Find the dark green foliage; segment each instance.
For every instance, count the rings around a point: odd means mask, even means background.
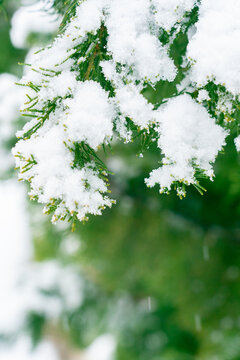
[[[30,332],[31,340],[32,338],[33,347],[37,345],[41,339],[43,335],[43,331],[45,323],[45,318],[42,314],[34,313],[36,312],[32,312],[28,314],[26,320],[26,324],[25,324],[27,332]]]
[[[6,72],[10,72],[20,76],[21,70],[17,64],[16,59],[19,61],[23,61],[27,51],[15,49],[11,43],[9,34],[10,28],[10,19],[12,15],[14,7],[12,1],[7,2],[3,1],[0,5],[0,50],[1,57],[0,55],[0,73]]]
[[[60,28],[60,30],[63,30],[68,22],[69,22],[71,18],[75,13],[76,7],[79,1],[80,0],[54,0],[53,3],[52,9],[56,12],[63,16],[63,19]]]

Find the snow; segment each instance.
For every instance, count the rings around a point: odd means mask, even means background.
[[[234,94],[240,93],[240,48],[236,45],[239,41],[240,35],[239,16],[240,18],[240,2],[237,0],[231,0],[227,1],[223,0],[214,1],[210,0],[201,0],[199,19],[196,25],[197,31],[190,41],[188,48],[188,56],[193,60],[192,79],[198,86],[206,84],[209,78],[214,80],[217,84],[225,84],[228,90]]]
[[[54,32],[56,32],[59,26],[60,22],[57,20],[55,15],[51,15],[47,11],[52,3],[44,0],[41,0],[27,7],[22,0],[21,4],[25,6],[20,6],[18,10],[14,14],[11,21],[11,29],[10,34],[11,40],[14,46],[18,48],[23,48],[27,47],[27,39],[30,33],[42,33],[51,34]]]
[[[76,15],[67,28],[64,35],[57,37],[52,46],[44,51],[39,53],[32,66],[38,69],[38,65],[48,69],[53,69],[57,63],[59,64],[65,60],[66,52],[70,55],[70,50],[75,46],[83,42],[88,32],[96,33],[97,29],[100,27],[101,21],[105,22],[109,34],[107,47],[109,52],[112,56],[114,61],[133,68],[136,77],[140,79],[146,79],[151,82],[155,83],[160,79],[174,80],[176,73],[176,69],[172,61],[167,54],[167,49],[158,41],[157,34],[152,34],[150,23],[154,19],[148,1],[144,0],[132,0],[131,2],[124,0],[121,3],[116,0],[90,0],[79,3]]]
[[[114,61],[132,67],[136,73],[136,77],[140,79],[145,79],[154,83],[161,79],[166,79],[172,82],[176,75],[176,69],[172,61],[169,57],[166,50],[158,40],[156,35],[151,34],[149,23],[150,22],[151,14],[149,2],[145,0],[123,0],[120,2],[117,0],[111,0],[109,8],[109,15],[106,20],[106,25],[109,33],[108,44],[108,50],[112,55]]]
[[[107,5],[108,1],[109,0],[87,0],[89,1],[85,1],[81,2],[77,10],[76,17],[76,21],[75,26],[78,26],[83,31],[86,33],[89,32],[95,32],[99,29],[101,25],[101,21],[104,19],[103,10],[106,5]]]
[[[151,187],[158,183],[162,192],[170,190],[174,181],[184,182],[186,184],[194,184],[196,180],[194,176],[196,166],[212,179],[213,173],[212,165],[218,153],[225,144],[225,139],[228,133],[226,130],[215,124],[215,120],[211,118],[206,110],[198,104],[188,95],[182,95],[175,98],[171,99],[163,109],[159,111],[159,121],[160,125],[158,129],[159,135],[158,146],[161,150],[164,156],[163,161],[163,166],[156,170],[151,171],[150,178],[146,180],[147,185]]]
[[[53,100],[57,97],[64,97],[64,96],[72,94],[76,86],[76,73],[72,72],[68,70],[66,70],[54,77],[54,82],[50,83],[46,88],[46,86],[45,80],[42,84],[43,86],[40,93],[39,94],[39,100],[42,101],[46,100],[44,99]]]
[[[239,136],[235,138],[235,145],[238,152],[240,151],[240,134]]]
[[[78,142],[85,141],[90,146],[95,149],[104,142],[107,138],[109,139],[113,134],[113,119],[114,111],[112,106],[109,101],[107,92],[103,90],[99,83],[92,81],[87,81],[83,82],[78,82],[74,98],[64,102],[69,108],[69,114],[64,122],[66,128],[68,139],[73,142]]]
[[[125,117],[129,117],[136,125],[142,128],[147,128],[151,122],[155,121],[156,115],[153,110],[153,105],[148,102],[144,96],[139,93],[139,89],[135,86],[133,84],[129,84],[120,88],[116,90],[116,99],[119,106],[120,110]]]
[[[205,100],[210,100],[210,98],[208,92],[205,90],[200,90],[198,94],[198,95],[197,99],[199,103],[201,103]]]
[[[198,2],[195,0],[160,0],[162,1],[156,0],[152,0],[155,10],[155,17],[156,23],[167,31],[170,31],[173,26],[182,19],[182,18],[185,13],[185,12],[189,12],[193,9],[194,5]]]
[[[24,140],[19,141],[13,151],[15,156],[21,154],[16,161],[16,165],[24,170],[24,159],[29,159],[32,155],[37,163],[32,165],[29,171],[21,173],[21,178],[27,180],[31,177],[31,187],[30,196],[38,196],[38,202],[54,204],[58,200],[61,204],[53,216],[53,221],[56,221],[69,213],[77,212],[76,213],[80,221],[89,214],[94,214],[96,215],[101,213],[101,209],[112,204],[109,198],[103,195],[107,191],[107,187],[104,181],[97,176],[97,172],[92,169],[95,164],[87,163],[83,169],[71,168],[74,161],[73,154],[65,145],[65,135],[64,128],[56,125],[49,128],[41,128],[38,135],[35,135],[34,139]]]

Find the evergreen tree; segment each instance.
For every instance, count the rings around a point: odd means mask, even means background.
[[[219,151],[223,149],[230,129],[235,137],[238,131],[239,91],[239,82],[236,76],[238,64],[235,71],[225,71],[229,63],[237,59],[234,51],[226,52],[218,63],[218,67],[214,67],[219,51],[218,33],[209,25],[213,21],[219,21],[225,12],[236,23],[235,12],[230,4],[222,6],[221,11],[218,5],[209,5],[208,1],[187,0],[170,2],[153,0],[130,1],[87,0],[70,2],[53,2],[53,9],[65,14],[60,33],[53,43],[33,57],[28,70],[20,85],[28,87],[27,100],[22,109],[23,115],[32,118],[18,134],[20,140],[13,151],[20,171],[20,179],[31,182],[30,197],[45,204],[45,213],[53,213],[52,221],[65,220],[88,220],[88,214],[100,215],[105,207],[110,207],[115,201],[108,197],[108,176],[111,172],[99,154],[101,148],[106,154],[112,143],[121,140],[125,143],[141,138],[141,147],[138,152],[140,157],[151,147],[158,149],[160,167],[152,171],[145,181],[149,187],[159,184],[161,193],[168,193],[174,187],[181,199],[186,195],[186,185],[194,185],[202,195],[205,190],[198,180],[205,178],[213,180],[214,174],[212,166]],[[221,23],[222,40],[225,45],[227,31],[229,37],[234,36],[234,26],[229,32],[229,24]],[[158,86],[169,88],[167,94],[155,91]],[[206,62],[205,55],[211,45],[211,55]],[[239,149],[239,136],[234,142]]]
[[[53,340],[62,351],[62,360],[82,355],[76,351],[86,348],[101,334],[112,333],[116,342],[115,360],[156,359],[171,360],[235,360],[240,357],[239,338],[239,216],[240,212],[239,161],[233,139],[236,135],[239,116],[237,95],[233,87],[237,85],[237,76],[230,79],[225,62],[216,62],[212,51],[207,63],[219,64],[211,67],[214,78],[202,79],[195,62],[185,56],[189,50],[188,43],[194,39],[195,26],[203,27],[204,14],[210,15],[207,37],[198,49],[206,50],[204,45],[214,30],[212,19],[225,18],[218,25],[218,38],[220,27],[230,23],[229,16],[235,28],[238,15],[237,4],[207,1],[196,2],[178,1],[182,6],[173,13],[173,0],[170,12],[165,13],[159,31],[160,42],[177,69],[177,75],[173,82],[162,79],[157,81],[135,80],[136,69],[120,62],[116,66],[116,71],[124,85],[106,80],[103,69],[99,64],[103,61],[114,65],[113,54],[104,47],[109,40],[106,24],[102,34],[105,44],[99,40],[103,17],[99,29],[87,34],[66,62],[61,64],[55,60],[65,56],[64,51],[59,54],[54,50],[52,67],[42,67],[49,61],[54,44],[31,60],[33,71],[28,72],[22,83],[28,86],[27,114],[34,117],[32,124],[27,123],[23,139],[14,152],[23,149],[22,157],[22,177],[30,179],[40,201],[46,202],[40,187],[45,171],[49,181],[49,166],[57,180],[66,174],[57,171],[69,161],[76,176],[84,174],[85,164],[91,162],[83,190],[90,188],[88,182],[96,176],[106,181],[107,166],[116,176],[110,176],[111,186],[118,205],[105,211],[102,217],[92,218],[88,224],[78,225],[75,233],[70,235],[67,228],[55,227],[35,214],[37,207],[31,206],[36,264],[30,270],[30,280],[41,300],[39,307],[29,305],[24,327],[11,334],[1,333],[1,340],[12,340],[24,331],[30,333],[35,347],[46,336]],[[208,191],[203,198],[190,187],[188,196],[181,201],[173,194],[158,196],[157,189],[145,189],[143,178],[158,164],[164,139],[158,131],[159,126],[171,144],[178,144],[177,139],[181,135],[181,146],[186,145],[185,140],[192,146],[192,134],[197,137],[193,145],[199,150],[207,146],[200,133],[201,148],[197,142],[200,122],[203,122],[202,134],[208,136],[204,129],[211,123],[213,129],[223,135],[226,128],[233,133],[226,138],[225,154],[220,154],[215,166],[216,177],[213,183],[206,179],[205,167],[201,170],[194,161],[187,162],[195,170],[194,175]],[[136,99],[133,92],[115,105],[116,93],[126,86],[131,90],[137,87],[138,95],[144,95],[144,110],[141,102],[131,111],[138,111],[138,119],[119,110],[113,121],[114,137],[104,139],[104,143],[111,143],[111,150],[105,144],[100,150],[88,144],[90,138],[70,143],[68,132],[64,147],[55,147],[62,131],[52,131],[68,121],[71,101],[76,99],[77,122],[83,127],[81,112],[88,103],[87,86],[91,88],[89,98],[97,94],[106,94],[112,107],[128,104],[129,99]],[[54,1],[52,8],[47,10],[64,16],[58,40],[62,40],[76,17],[78,3],[73,1]],[[183,120],[190,124],[189,137],[186,128],[175,137],[175,122],[171,112],[176,116],[182,112],[182,104],[177,99],[184,99],[184,116],[175,118],[183,127]],[[69,218],[78,216],[68,212],[61,202],[63,189],[60,185],[59,198],[52,198],[50,210],[67,211]],[[74,189],[72,184],[63,190],[71,191],[74,201],[82,187]],[[120,117],[128,136],[122,139],[118,126]],[[184,190],[184,182],[178,180],[175,185],[181,197]],[[77,28],[65,38],[67,46],[71,43]],[[153,121],[148,118],[150,110],[162,118]],[[57,304],[58,313],[47,310],[51,303]],[[155,1],[169,10],[170,1]],[[147,130],[135,121],[143,120],[147,118]],[[44,191],[47,200],[52,182],[43,182],[49,186]],[[224,47],[233,41],[233,35],[228,34]],[[80,5],[89,3],[100,6],[101,1],[95,2],[87,0]],[[61,90],[65,94],[52,99],[53,95]],[[164,154],[174,163],[180,159]],[[75,79],[80,87],[76,98]],[[87,58],[78,63],[80,53]],[[187,118],[190,112],[197,123]],[[47,286],[41,281],[41,277],[48,279]],[[225,57],[233,56],[234,47]],[[94,54],[97,45],[101,46],[99,52]],[[170,32],[163,27],[173,25]],[[163,126],[171,122],[171,130]],[[191,155],[197,153],[187,147]],[[70,297],[77,290],[78,297]],[[87,108],[86,119],[92,108]],[[200,192],[205,191],[195,182]],[[192,79],[202,81],[201,86]],[[93,108],[101,102],[95,100]],[[103,194],[100,201],[107,201]],[[94,176],[89,181],[89,172]],[[224,82],[218,75],[225,76]],[[94,5],[90,11],[94,15]],[[191,75],[195,65],[195,75]],[[63,81],[59,84],[61,74]],[[210,114],[208,119],[205,110]]]

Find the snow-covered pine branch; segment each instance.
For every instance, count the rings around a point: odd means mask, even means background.
[[[108,197],[107,168],[97,154],[98,149],[107,146],[116,137],[124,142],[132,141],[137,132],[158,144],[161,166],[151,172],[145,184],[152,186],[159,184],[161,192],[168,192],[174,187],[180,197],[185,196],[185,186],[192,184],[201,192],[200,177],[213,178],[214,174],[212,166],[218,153],[223,147],[230,128],[237,134],[236,114],[239,110],[240,74],[240,49],[237,44],[240,36],[240,3],[236,0],[200,0],[82,0],[74,2],[68,13],[71,18],[65,20],[65,29],[50,46],[36,54],[21,83],[27,90],[27,100],[22,108],[22,114],[33,119],[17,134],[20,139],[13,150],[21,179],[30,181],[31,187],[30,196],[45,204],[45,212],[53,214],[53,222],[66,218],[84,220],[90,214],[101,214],[101,210],[115,202]],[[154,87],[160,81],[175,82],[174,91],[169,99],[164,99],[157,104],[151,104],[143,95],[146,86]],[[177,53],[175,43],[180,36],[186,36],[187,45],[182,54]],[[239,151],[239,136],[235,142]],[[181,62],[176,60],[181,54]]]

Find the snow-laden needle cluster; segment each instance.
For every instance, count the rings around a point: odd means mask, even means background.
[[[146,182],[149,187],[159,183],[161,192],[169,192],[173,186],[180,197],[185,196],[185,185],[194,184],[201,193],[202,188],[198,181],[200,177],[214,177],[212,166],[219,151],[223,148],[228,133],[227,126],[235,121],[235,113],[239,110],[240,74],[240,51],[237,45],[240,34],[240,4],[238,0],[220,1],[204,0],[83,0],[76,3],[75,14],[69,20],[64,30],[49,47],[35,54],[20,84],[28,87],[27,100],[22,109],[23,114],[32,118],[18,134],[19,140],[13,151],[20,171],[20,178],[31,183],[30,195],[46,205],[45,212],[53,214],[53,221],[68,218],[83,220],[90,214],[101,214],[101,210],[115,202],[108,197],[107,168],[97,154],[99,148],[106,148],[114,137],[129,142],[138,133],[157,143],[161,166],[151,172]],[[175,82],[175,91],[170,98],[162,99],[156,104],[150,103],[144,95],[144,90],[148,87],[154,88],[158,82]],[[186,43],[185,50],[178,54],[176,43],[181,36]],[[239,136],[235,142],[239,150]]]

